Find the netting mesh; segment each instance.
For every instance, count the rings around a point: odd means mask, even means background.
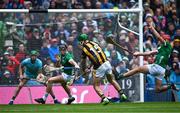
[[[105,39],[107,35],[112,34],[116,42],[130,51],[134,52],[139,50],[139,36],[131,32],[131,31],[139,33],[139,17],[138,13],[44,13],[1,13],[0,30],[1,35],[0,46],[2,57],[1,56],[2,70],[2,75],[4,75],[0,81],[0,84],[8,84],[14,85],[18,83],[17,75],[17,69],[12,70],[14,71],[5,70],[5,68],[8,64],[4,61],[3,57],[3,53],[8,51],[11,55],[16,57],[20,51],[20,45],[24,44],[25,48],[24,53],[27,57],[30,50],[34,49],[38,50],[40,54],[39,58],[45,63],[47,62],[47,51],[44,51],[44,48],[49,48],[52,44],[52,40],[55,39],[58,41],[57,46],[65,43],[68,45],[69,51],[74,55],[74,59],[78,62],[81,60],[79,56],[81,52],[78,47],[77,36],[82,33],[88,34],[90,40],[98,43],[103,49],[106,55],[110,61],[112,66],[115,77],[119,76],[118,75],[136,67],[139,66],[139,58],[136,58],[127,52],[111,44],[106,43]],[[140,91],[139,76],[135,76],[122,80],[118,81],[128,96],[130,101],[140,101]],[[83,76],[75,83],[84,85],[87,84],[93,84],[90,76],[87,77]],[[7,74],[8,71],[13,77],[8,77],[3,74]],[[126,28],[129,30],[124,30],[121,26]],[[39,84],[33,83],[29,84],[37,85]],[[146,94],[148,94],[146,90]],[[25,58],[20,59],[21,60]],[[104,82],[101,83],[104,84]]]

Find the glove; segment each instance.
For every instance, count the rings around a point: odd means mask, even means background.
[[[38,74],[37,78],[35,79],[40,83],[45,84],[47,80],[47,77],[42,74]]]
[[[169,66],[167,66],[165,72],[165,74],[164,78],[169,78],[171,71],[171,67]]]

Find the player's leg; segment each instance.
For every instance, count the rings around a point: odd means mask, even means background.
[[[61,84],[64,89],[68,95],[69,99],[68,97],[68,101],[67,104],[70,104],[76,99],[72,96],[71,91],[69,87],[69,85],[67,85],[68,81],[70,81],[75,78],[71,76],[66,74],[67,73],[62,73],[61,76],[62,74],[62,79]]]
[[[102,98],[104,98],[105,97],[101,89],[100,88],[100,82],[101,78],[93,76],[93,86],[97,94]]]
[[[67,86],[67,82],[64,80],[65,81],[61,83],[62,85],[62,86],[68,95],[69,99],[68,97],[68,101],[67,104],[70,104],[76,99],[72,96],[71,91],[68,85]]]
[[[45,104],[45,100],[46,101],[49,94],[52,93],[52,87],[53,83],[60,83],[61,81],[61,76],[57,76],[49,78],[46,85],[47,85],[46,90],[46,92],[42,98],[38,98],[34,100],[39,103]]]
[[[166,91],[171,88],[171,85],[162,85],[162,80],[155,78],[156,85],[155,88],[156,92],[158,92],[158,93]]]
[[[121,79],[132,76],[139,73],[144,73],[145,74],[149,72],[148,66],[146,65],[142,66],[141,66],[133,69],[129,71],[128,72],[121,75],[119,75],[118,80]]]
[[[173,83],[166,85],[162,85],[162,79],[158,79],[158,78],[159,77],[155,78],[156,86],[155,88],[156,92],[160,93],[161,92],[167,91],[168,89],[172,89],[176,91],[179,91],[179,87],[178,89],[174,83]]]
[[[11,105],[12,105],[15,99],[18,95],[23,86],[25,85],[28,80],[26,79],[20,79],[20,82],[18,86],[15,90],[14,94],[9,103]]]
[[[162,80],[164,77],[165,73],[165,69],[158,65],[153,65],[155,66],[151,66],[150,71],[153,77],[154,75],[155,79],[155,82],[156,86],[155,87],[155,91],[158,93],[163,92],[171,88],[171,85],[162,85]]]
[[[159,65],[157,64],[152,64],[154,65],[149,65],[149,73],[153,76],[155,77],[156,87],[155,88],[156,92],[162,92],[172,88],[172,89],[176,90],[176,86],[173,84],[166,85],[162,85],[162,79],[164,78],[165,74],[165,69]]]
[[[50,94],[54,101],[54,104],[60,104],[62,102],[59,102],[57,98],[56,98],[54,93],[52,89],[50,92]]]
[[[61,81],[61,76],[54,76],[56,77],[52,77],[48,79],[47,83],[46,94],[42,97],[45,97],[42,99],[46,100],[49,93],[52,97],[53,97],[54,101],[55,104],[59,104],[60,103],[55,97],[54,93],[52,89],[52,84],[55,83],[60,83]]]
[[[100,77],[97,77],[93,75],[93,85],[94,89],[96,92],[101,98],[102,105],[103,104],[105,105],[109,103],[109,101],[104,94],[100,87],[100,83],[101,79]],[[94,74],[94,73],[93,72],[93,74]]]
[[[54,104],[60,104],[60,103],[57,98],[56,98],[53,90],[51,90],[49,94],[50,94],[54,101]],[[45,92],[44,97],[48,96],[48,93],[46,93]],[[47,85],[45,83],[44,85],[47,87]]]
[[[106,76],[109,83],[111,83],[113,86],[118,92],[121,99],[122,100],[127,100],[127,98],[120,86],[117,82],[112,74],[107,74]]]

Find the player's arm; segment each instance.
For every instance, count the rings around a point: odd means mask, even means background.
[[[82,52],[80,64],[82,73],[83,72],[85,72],[86,68],[86,62],[87,58],[85,53],[83,52]]]
[[[79,75],[79,68],[80,68],[78,64],[73,60],[75,59],[70,58],[68,62],[73,65],[74,65],[75,68],[74,73],[74,77],[68,84],[68,85],[72,85]]]
[[[146,56],[158,54],[156,53],[159,51],[155,50],[153,51],[149,51],[141,53],[143,52],[136,52],[132,55],[137,56]]]
[[[75,66],[75,68],[80,68],[78,64],[73,60],[75,59],[71,59],[70,58],[69,63]]]
[[[20,79],[24,78],[24,74],[22,73],[24,73],[24,69],[27,63],[27,59],[26,59],[22,61],[19,66],[19,73]]]
[[[153,33],[158,40],[162,43],[166,42],[165,41],[163,38],[163,37],[160,36],[160,35],[152,25],[149,25],[149,28]]]
[[[42,74],[42,68],[38,70],[38,75],[41,74]]]
[[[91,69],[93,66],[92,62],[90,62],[86,61],[89,59],[86,58],[84,59],[82,59],[81,62],[81,71],[82,75],[88,75],[88,74],[91,70]],[[88,64],[86,63],[88,62]]]

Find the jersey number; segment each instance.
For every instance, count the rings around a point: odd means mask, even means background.
[[[99,46],[97,44],[93,46],[94,47],[89,49],[95,53],[96,52],[100,53],[101,52]]]

